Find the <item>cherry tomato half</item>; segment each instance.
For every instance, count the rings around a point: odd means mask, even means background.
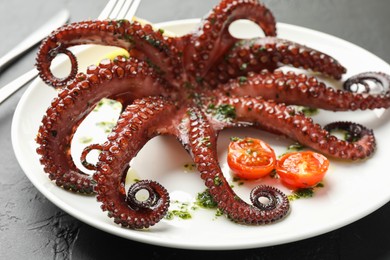
[[[276,157],[273,149],[267,144],[262,140],[246,137],[248,138],[234,140],[229,144],[227,160],[228,164],[231,169],[238,177],[246,179],[257,179],[267,175],[275,168],[276,161]]]
[[[281,157],[278,161],[276,165],[276,171],[280,178],[283,183],[292,188],[307,188],[312,187],[319,183],[323,178],[328,169],[329,165],[329,161],[326,157],[321,154],[310,151],[305,151],[299,152],[288,153]]]

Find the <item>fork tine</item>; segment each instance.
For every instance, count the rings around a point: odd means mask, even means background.
[[[116,4],[117,0],[110,0],[104,8],[100,14],[97,19],[99,20],[103,20],[109,17],[109,16],[114,8]]]
[[[133,0],[126,0],[124,4],[123,5],[121,10],[117,16],[117,18],[122,19],[120,18],[125,18],[125,16],[130,7],[132,6]]]
[[[102,11],[98,17],[98,20],[111,19],[126,19],[131,20],[135,13],[141,1],[142,0],[109,0],[109,1]]]
[[[123,8],[123,3],[124,5],[125,0],[118,0],[115,7],[114,8],[108,18],[111,19],[115,19],[119,16],[118,15]]]
[[[141,1],[142,0],[134,0],[132,5],[131,6],[128,10],[126,14],[122,16],[123,18],[131,21],[135,14]]]

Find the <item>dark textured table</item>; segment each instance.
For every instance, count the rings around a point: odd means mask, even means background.
[[[243,259],[390,259],[390,202],[368,216],[354,223],[329,233],[301,241],[277,246],[256,249],[233,251],[194,251],[166,248],[134,242],[111,235],[87,225],[70,216],[54,205],[39,193],[23,173],[12,151],[11,138],[11,125],[13,112],[26,87],[0,105],[0,259],[101,259],[111,257],[129,257],[141,254],[144,259],[195,259],[203,257]],[[390,0],[297,0],[293,1],[279,0],[269,0],[265,3],[272,10],[278,21],[303,26],[334,35],[361,46],[390,63],[390,30],[388,13],[390,9]],[[42,24],[59,8],[68,8],[71,13],[71,21],[78,21],[96,17],[105,5],[106,0],[55,0],[51,1],[41,0],[30,1],[26,0],[0,1],[0,56],[4,54],[13,46],[30,32]],[[170,20],[201,17],[219,0],[196,0],[143,0],[137,15],[153,22],[160,22]],[[36,47],[12,65],[0,75],[0,86],[4,85],[21,74],[32,68],[35,59]]]

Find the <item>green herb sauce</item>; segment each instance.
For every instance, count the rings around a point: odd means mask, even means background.
[[[198,141],[198,146],[205,145],[207,147],[211,147],[210,137],[206,136],[206,137],[199,138]]]
[[[305,198],[309,198],[313,197],[317,188],[323,188],[324,186],[324,184],[322,183],[318,183],[315,187],[311,188],[301,188],[294,191],[293,192],[293,193],[287,196],[289,201],[292,201],[298,199]]]
[[[110,133],[116,124],[116,122],[110,121],[112,122],[108,121],[100,121],[102,122],[97,122],[96,124],[97,126],[102,128],[103,129],[105,133]]]
[[[190,204],[186,202],[173,201],[173,205],[174,204],[178,205],[178,208],[173,210],[169,210],[165,216],[164,218],[168,220],[172,220],[176,217],[181,218],[179,219],[187,220],[192,218],[192,216],[189,210],[189,206]],[[194,209],[193,207],[190,209]]]
[[[238,78],[239,84],[244,84],[248,81],[247,77],[243,76],[241,76]]]
[[[79,138],[79,142],[83,144],[88,144],[92,142],[93,141],[93,137],[85,136],[83,136]]]
[[[248,66],[248,64],[247,63],[243,63],[242,65],[241,63],[240,70],[246,70]]]
[[[233,182],[236,182],[238,186],[241,186],[245,184],[245,182],[240,178],[236,176],[233,177]]]
[[[93,111],[96,112],[98,112],[102,107],[108,105],[106,106],[111,106],[112,108],[116,110],[121,109],[121,103],[111,99],[104,98],[102,99],[101,99],[95,107]]]
[[[288,151],[300,151],[304,149],[304,146],[302,144],[298,143],[295,143],[287,147]]]
[[[218,186],[222,185],[222,180],[218,177],[220,176],[215,176],[214,179],[214,183],[217,187]]]
[[[242,140],[242,138],[238,137],[230,137],[230,141],[234,142]]]
[[[208,108],[207,112],[211,113],[217,119],[223,121],[229,121],[236,118],[236,112],[235,107],[229,104],[223,104],[219,106],[216,106],[212,104],[213,105],[209,105]]]
[[[184,167],[185,171],[194,171],[196,168],[196,164],[194,163],[188,163],[184,164]]]
[[[295,144],[290,145],[287,147],[287,151],[277,157],[280,158],[285,155],[292,152],[296,152],[301,151],[305,148],[302,144],[298,143],[293,143]]]
[[[212,209],[217,208],[217,202],[215,202],[209,192],[209,189],[206,189],[204,192],[198,193],[195,204],[203,208],[205,208]]]
[[[304,115],[308,117],[316,115],[319,113],[319,110],[316,108],[307,107],[303,106],[295,106],[295,110],[298,112],[302,112]]]
[[[221,209],[217,208],[215,216],[218,217],[223,215],[223,211]]]

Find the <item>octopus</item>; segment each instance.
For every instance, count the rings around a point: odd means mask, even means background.
[[[287,137],[331,157],[347,160],[360,160],[370,157],[376,149],[376,141],[372,130],[354,122],[335,122],[323,127],[291,106],[298,105],[337,111],[388,108],[390,104],[389,76],[381,72],[369,72],[357,75],[346,81],[342,90],[326,85],[313,75],[280,70],[281,66],[296,67],[339,80],[346,70],[338,61],[329,55],[300,44],[277,38],[275,18],[268,8],[256,0],[223,0],[202,20],[198,28],[193,32],[180,37],[165,36],[163,30],[155,30],[151,25],[123,20],[84,21],[69,24],[57,29],[42,42],[37,57],[37,68],[43,81],[58,90],[58,96],[53,99],[42,120],[36,139],[38,145],[37,152],[44,170],[55,184],[67,190],[84,194],[95,194],[102,208],[117,224],[132,229],[148,228],[161,220],[168,211],[170,200],[168,191],[158,182],[151,180],[140,180],[126,190],[125,179],[131,161],[148,141],[157,136],[174,136],[190,155],[209,192],[225,216],[237,223],[252,225],[262,225],[283,219],[291,211],[287,196],[277,188],[260,184],[251,191],[249,203],[237,196],[223,175],[217,156],[217,136],[224,128],[253,127]],[[95,171],[92,176],[86,174],[75,165],[70,151],[71,141],[79,125],[103,97],[121,102],[123,108],[116,124],[104,143],[89,145],[80,156],[84,166]],[[90,65],[84,73],[78,73],[77,58],[68,48],[83,44],[97,44],[121,47],[130,53],[130,57],[119,56],[112,60],[104,59],[97,65]],[[229,26],[238,19],[247,19],[258,25],[263,31],[265,36],[252,39],[237,39],[230,34]],[[56,77],[50,70],[51,61],[61,52],[69,57],[72,67],[69,75],[63,78]],[[89,163],[86,158],[91,150],[101,150],[97,164]],[[342,129],[350,133],[349,139],[341,140],[331,133],[336,129]],[[136,193],[144,190],[148,195],[145,200],[137,199]],[[372,93],[372,85],[381,88],[380,93]],[[355,90],[363,87],[364,92]]]

